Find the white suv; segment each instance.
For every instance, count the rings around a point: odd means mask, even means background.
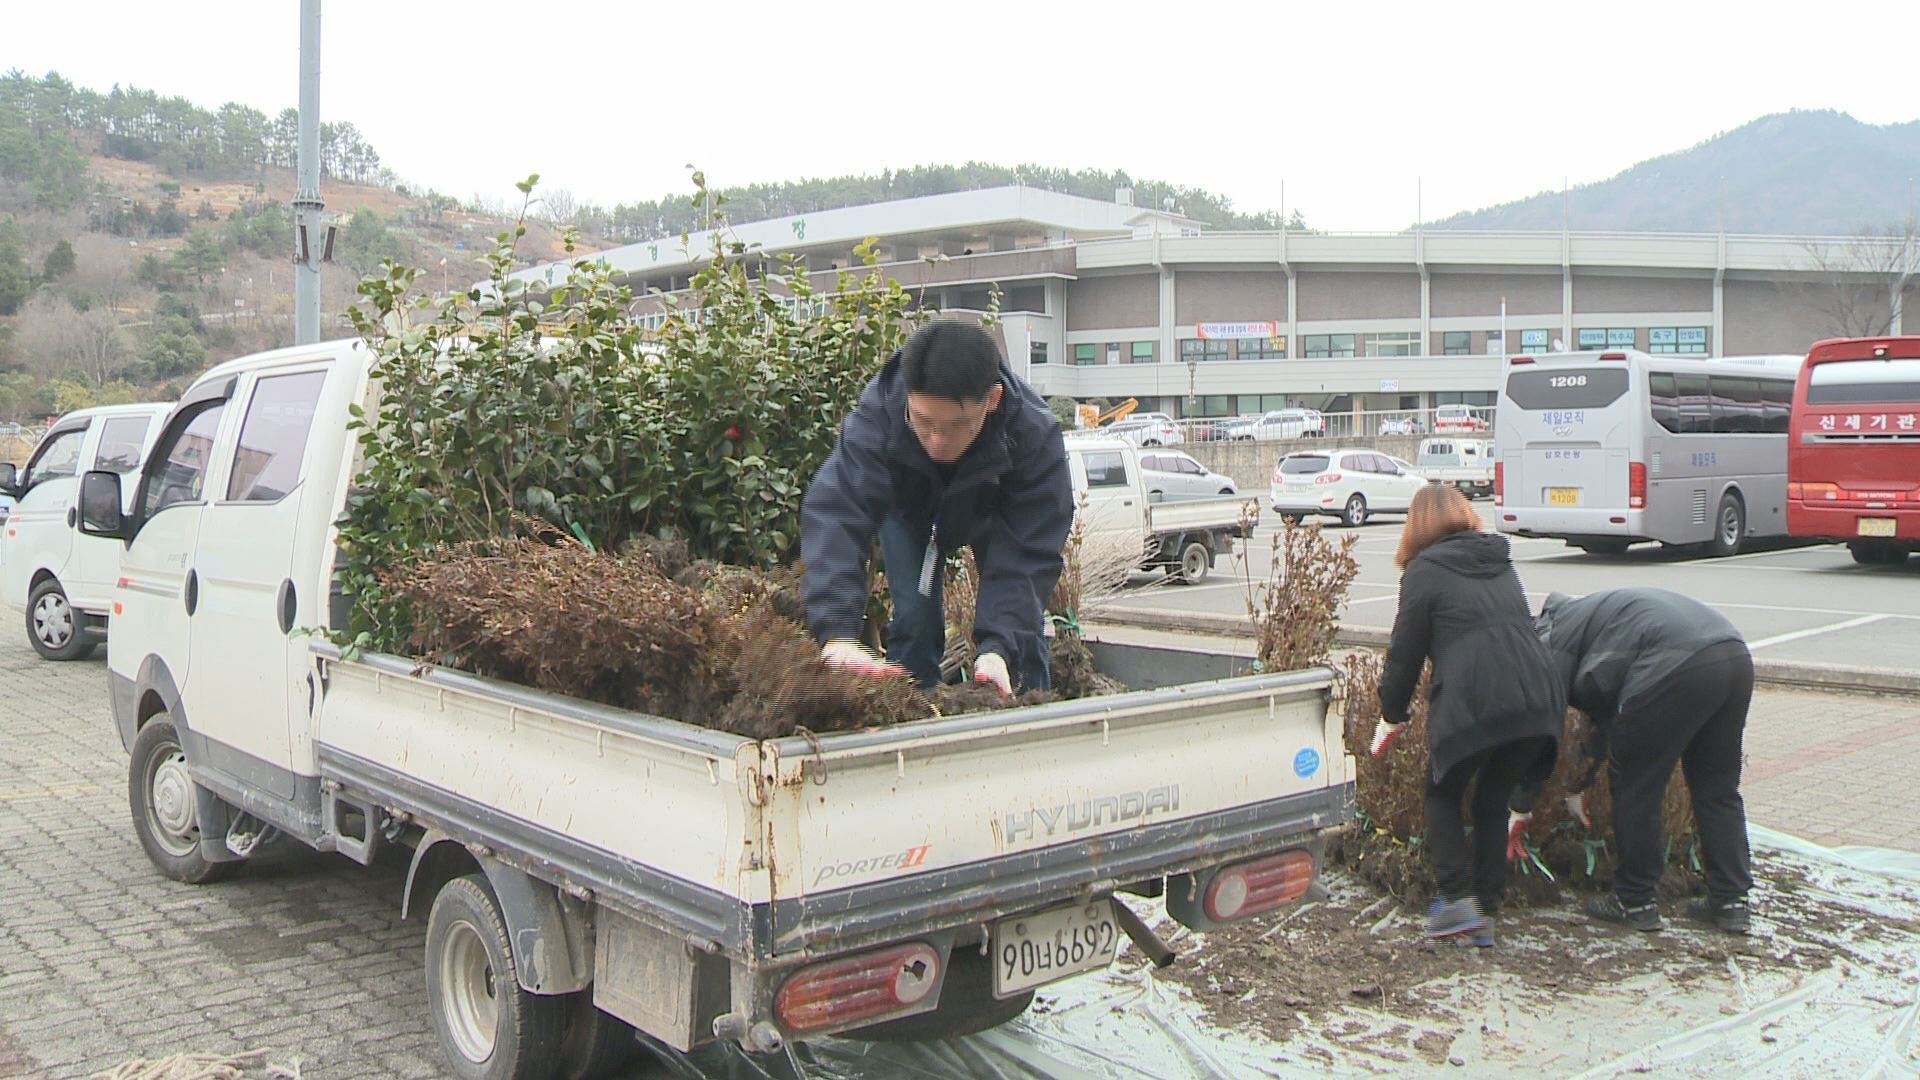
[[[1163,418],[1164,414],[1148,414],[1143,418],[1137,415],[1117,422],[1100,430],[1103,434],[1125,439],[1139,447],[1167,446],[1180,444],[1184,441],[1179,426],[1170,419]]]
[[[1289,408],[1269,411],[1250,421],[1234,425],[1230,430],[1229,438],[1241,440],[1274,441],[1319,437],[1324,434],[1325,418],[1316,410],[1301,408]]]
[[[1427,482],[1405,461],[1370,449],[1352,450],[1304,451],[1283,455],[1273,470],[1270,492],[1271,507],[1285,519],[1295,521],[1310,515],[1335,516],[1351,528],[1364,524],[1373,513],[1405,513],[1414,494]]]

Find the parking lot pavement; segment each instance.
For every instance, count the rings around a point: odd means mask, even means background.
[[[39,661],[10,617],[0,642],[0,1077],[82,1077],[134,1058],[265,1050],[274,1064],[298,1060],[307,1077],[438,1077],[446,1071],[424,1011],[423,921],[397,918],[405,861],[362,868],[340,857],[294,851],[248,868],[229,882],[196,888],[167,881],[152,869],[131,831],[126,794],[126,756],[111,726],[103,660],[56,664]]]
[[[166,881],[153,870],[133,837],[125,795],[126,757],[110,722],[104,662],[44,663],[25,645],[23,633],[0,635],[0,1077],[81,1077],[137,1057],[264,1050],[273,1063],[299,1062],[306,1077],[434,1077],[446,1072],[425,1013],[421,921],[397,918],[405,859],[383,859],[370,868],[295,848],[250,865],[231,881],[197,888]],[[1766,689],[1758,695],[1749,730],[1746,796],[1753,821],[1819,841],[1913,847],[1920,834],[1920,805],[1908,796],[1920,771],[1920,701]]]

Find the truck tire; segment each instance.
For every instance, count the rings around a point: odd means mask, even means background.
[[[558,1076],[563,1080],[594,1080],[614,1074],[638,1055],[640,1048],[638,1033],[630,1024],[596,1007],[593,1002],[593,991],[589,989],[562,996],[565,1012],[565,1022],[558,1058]]]
[[[1211,548],[1203,541],[1193,540],[1188,542],[1182,547],[1178,569],[1180,580],[1187,585],[1197,585],[1205,580],[1212,567],[1213,555]]]
[[[1714,521],[1714,536],[1704,547],[1705,555],[1717,558],[1729,557],[1739,553],[1742,547],[1745,533],[1745,515],[1744,504],[1737,494],[1730,492],[1722,496]]]
[[[939,1005],[929,1012],[846,1031],[841,1037],[876,1042],[913,1042],[954,1038],[984,1031],[1015,1019],[1026,1011],[1034,997],[1032,990],[1006,999],[994,999],[992,992],[992,963],[975,945],[956,946],[950,954]]]
[[[26,628],[30,642],[42,658],[53,661],[72,661],[85,659],[93,653],[96,644],[84,631],[84,617],[72,609],[67,596],[57,579],[49,577],[31,590],[26,615]]]
[[[229,877],[242,864],[236,861],[212,862],[202,857],[199,850],[200,834],[196,813],[196,788],[170,714],[163,711],[151,717],[138,733],[130,752],[129,777],[129,805],[136,835],[149,860],[165,877],[187,884],[207,884]]]
[[[565,1033],[568,1001],[562,996],[532,994],[519,985],[508,929],[483,874],[472,874],[450,880],[435,897],[428,921],[425,952],[426,987],[432,1027],[455,1076],[465,1080],[531,1080],[554,1075],[557,1056]]]

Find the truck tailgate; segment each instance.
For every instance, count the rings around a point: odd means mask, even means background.
[[[1005,711],[925,721],[884,730],[764,743],[773,951],[777,956],[919,932],[920,927],[984,922],[1003,915],[1275,849],[1351,817],[1352,789],[1337,716],[1329,713],[1332,673],[1318,669],[1195,683]]]
[[[1154,503],[1149,507],[1150,529],[1153,533],[1202,532],[1219,529],[1238,530],[1244,525],[1248,530],[1259,521],[1259,500],[1253,495],[1228,496]]]

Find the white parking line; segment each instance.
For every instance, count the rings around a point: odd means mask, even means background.
[[[1836,623],[1801,630],[1771,637],[1748,643],[1749,650],[1754,650],[1818,635],[1857,627],[1881,621],[1893,616],[1876,614]]]

